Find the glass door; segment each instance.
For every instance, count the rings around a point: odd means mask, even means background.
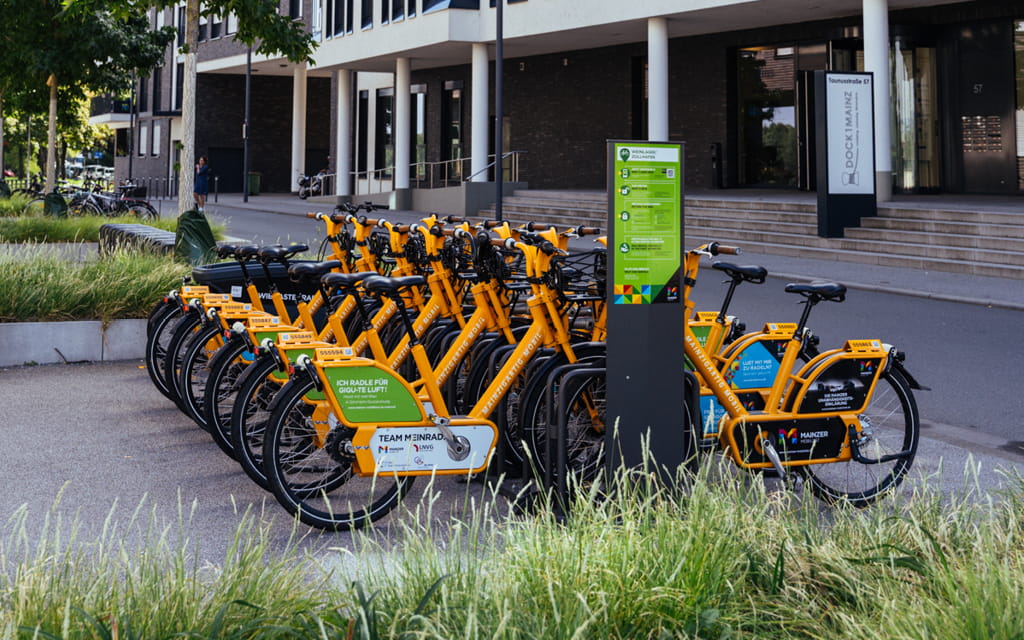
[[[935,48],[909,46],[897,39],[894,43],[892,54],[892,94],[893,104],[891,129],[893,133],[893,189],[908,192],[937,191],[939,187],[940,177],[939,154],[939,123],[937,110]]]

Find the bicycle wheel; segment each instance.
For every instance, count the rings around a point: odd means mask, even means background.
[[[202,329],[203,325],[201,316],[196,312],[190,312],[180,318],[173,328],[171,336],[166,345],[163,364],[163,381],[168,395],[183,411],[180,392],[178,388],[178,375],[180,371],[180,367],[189,338],[196,332]]]
[[[40,196],[29,201],[25,206],[23,210],[23,215],[39,217],[45,214],[45,200]]]
[[[175,400],[166,382],[164,368],[166,360],[167,349],[174,333],[174,329],[181,318],[180,307],[176,304],[172,304],[152,317],[147,326],[147,339],[145,353],[145,362],[148,373],[152,381],[161,394],[170,399]]]
[[[177,388],[181,399],[180,404],[184,412],[205,430],[210,431],[211,427],[206,420],[202,405],[206,386],[210,373],[210,363],[215,352],[224,345],[222,329],[217,323],[211,323],[190,337],[179,367]]]
[[[605,380],[603,375],[591,375],[572,381],[572,387],[566,390],[568,401],[563,411],[568,428],[566,441],[568,467],[582,480],[592,479],[603,462],[603,445],[606,426]],[[550,358],[532,372],[523,391],[519,419],[518,431],[532,457],[532,461],[540,470],[545,467],[549,458],[549,449],[554,456],[558,416],[551,411],[548,401],[548,389],[551,388],[552,400],[557,402],[558,387],[549,385],[549,378],[556,369],[567,366],[567,360],[562,353]],[[577,356],[589,358],[586,362],[579,363],[579,367],[604,366],[604,348],[596,346],[578,350]]]
[[[235,401],[232,407],[229,429],[231,442],[235,457],[247,475],[258,485],[264,489],[271,490],[263,465],[263,445],[267,422],[270,417],[270,407],[275,397],[284,385],[281,380],[285,379],[285,372],[279,371],[272,377],[277,365],[273,357],[259,358],[245,370],[239,378]]]
[[[141,220],[155,220],[159,218],[157,211],[150,204],[143,202],[133,202],[128,207],[128,214]]]
[[[234,339],[218,349],[209,363],[209,373],[203,393],[202,409],[205,421],[214,440],[224,453],[233,458],[236,457],[230,435],[230,422],[233,406],[237,398],[239,378],[254,358],[245,339]]]
[[[390,512],[398,504],[412,483],[413,478],[388,476],[361,477],[354,474],[352,461],[342,447],[346,437],[345,428],[336,424],[323,440],[318,435],[315,423],[333,420],[321,406],[304,398],[314,388],[313,382],[304,376],[290,380],[275,402],[276,406],[267,425],[263,459],[269,482],[275,495],[284,508],[303,522],[317,528],[338,531],[360,528]]]
[[[859,448],[864,457],[876,460],[884,456],[905,452],[906,456],[876,464],[864,464],[855,460],[802,467],[812,494],[827,503],[848,502],[857,507],[866,507],[883,494],[894,489],[901,483],[911,466],[917,449],[920,432],[918,410],[908,383],[899,372],[890,370],[878,380],[869,403],[859,417],[863,430]]]

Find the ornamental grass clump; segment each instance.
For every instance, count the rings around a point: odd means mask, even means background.
[[[105,224],[122,224],[141,223],[137,218],[130,216],[120,216],[116,217],[96,216],[66,217],[62,218],[41,215],[0,219],[0,243],[98,242],[100,227]],[[146,225],[173,232],[177,229],[177,217],[170,217],[154,220],[146,220]],[[223,235],[224,225],[211,225],[217,238]]]
[[[493,518],[494,508],[477,508],[469,518],[440,523],[415,505],[395,517],[400,534],[382,545],[368,532],[353,557],[376,557],[388,551],[390,562],[365,562],[348,595],[362,619],[373,620],[380,637],[563,638],[927,638],[1020,639],[1024,630],[1019,604],[1024,601],[1024,483],[1018,474],[1010,478],[1004,495],[990,499],[973,489],[949,498],[927,484],[866,510],[824,507],[810,496],[766,489],[761,479],[716,468],[693,479],[681,477],[676,488],[662,486],[648,474],[619,472],[609,492],[577,489],[569,518],[562,520],[543,509],[533,514]]]
[[[168,256],[139,251],[120,249],[102,257],[93,257],[81,262],[68,260],[49,252],[32,252],[0,251],[0,322],[83,320],[100,320],[107,322],[115,319],[145,318],[156,301],[181,282],[181,277],[191,270]]]

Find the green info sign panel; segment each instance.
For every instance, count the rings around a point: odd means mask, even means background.
[[[612,304],[635,305],[679,303],[682,231],[682,162],[681,145],[670,143],[615,142],[613,148],[613,203],[614,247],[609,247],[615,254]]]

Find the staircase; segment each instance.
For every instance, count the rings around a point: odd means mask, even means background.
[[[734,198],[716,198],[707,193],[685,198],[685,231],[687,245],[713,240],[739,245],[750,253],[784,255],[1024,280],[1024,199],[1019,214],[1010,211],[972,210],[961,202],[954,208],[944,209],[932,203],[927,206],[893,203],[879,207],[877,217],[862,219],[862,227],[846,229],[845,238],[822,238],[817,235],[816,204],[807,201],[806,193],[787,202],[780,198],[769,200]],[[559,226],[589,225],[607,227],[607,195],[598,191],[515,191],[515,196],[503,199],[503,217],[512,222],[546,222]],[[479,212],[483,216],[493,216],[493,208]]]

